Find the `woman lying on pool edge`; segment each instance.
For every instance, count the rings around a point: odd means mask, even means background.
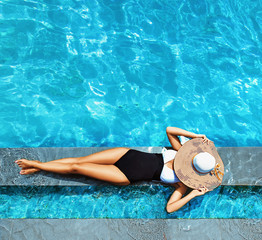
[[[30,174],[42,170],[62,174],[79,174],[118,185],[126,185],[138,181],[158,180],[176,187],[176,189],[169,199],[166,208],[167,212],[171,213],[179,209],[196,196],[202,195],[220,185],[222,181],[224,169],[223,163],[215,148],[214,144],[204,134],[195,134],[179,128],[173,127],[167,127],[166,132],[169,140],[174,150],[169,150],[160,154],[142,152],[123,147],[106,150],[82,157],[70,158],[66,158],[45,162],[22,159],[14,161],[22,168],[20,175]],[[178,136],[184,136],[192,139],[182,146]],[[189,187],[193,189],[190,193],[183,197]]]

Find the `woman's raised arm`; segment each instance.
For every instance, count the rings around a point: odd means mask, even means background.
[[[187,188],[185,185],[181,185],[183,186],[178,187],[171,196],[166,206],[166,209],[168,213],[172,213],[172,212],[176,211],[182,207],[192,199],[197,196],[199,196],[204,194],[209,190],[205,187],[203,187],[197,190],[193,190],[188,194],[186,196],[182,197],[186,192]]]
[[[198,137],[203,138],[203,142],[207,142],[209,145],[210,140],[203,134],[196,134],[176,127],[167,127],[166,130],[167,135],[170,142],[174,150],[178,151],[181,146],[182,146],[178,137],[176,136],[184,136],[190,138],[196,138]]]
[[[193,138],[200,137],[200,136],[201,135],[202,138],[203,135],[201,134],[196,134],[182,129],[181,128],[173,127],[167,127],[166,130],[167,133],[172,135],[179,136],[184,136],[189,138]]]
[[[183,136],[191,138],[197,137],[197,135],[195,134],[182,129],[174,127],[167,127],[166,130],[167,135],[170,142],[174,150],[178,151],[182,145],[181,144],[179,139],[178,136]]]

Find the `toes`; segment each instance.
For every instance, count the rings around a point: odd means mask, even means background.
[[[22,163],[22,160],[16,160],[15,163],[19,165]]]
[[[23,166],[23,159],[18,159],[20,160],[16,160],[15,162],[18,166],[22,168]]]
[[[19,159],[15,161],[15,163],[19,163],[27,159]]]

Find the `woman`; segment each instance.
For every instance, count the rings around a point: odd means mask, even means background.
[[[169,199],[166,208],[167,212],[171,213],[179,209],[196,196],[203,195],[208,191],[221,183],[222,179],[213,179],[211,186],[209,183],[211,176],[207,176],[204,182],[207,185],[203,185],[201,181],[204,177],[202,175],[209,175],[214,169],[214,163],[210,168],[206,173],[197,171],[195,167],[201,169],[201,166],[191,167],[190,161],[192,157],[197,158],[196,155],[201,152],[210,152],[209,161],[212,157],[211,155],[218,155],[214,147],[210,150],[207,146],[213,144],[205,135],[192,133],[182,129],[174,127],[167,127],[166,132],[169,140],[174,150],[171,159],[166,158],[164,154],[145,153],[127,148],[115,148],[92,154],[88,156],[75,158],[66,158],[48,162],[44,162],[22,159],[15,161],[22,169],[20,174],[30,174],[42,170],[63,174],[81,174],[89,177],[119,185],[127,185],[135,181],[148,180],[160,180],[165,183],[173,185],[176,189]],[[182,146],[179,140],[178,136],[183,136],[198,140],[191,143],[187,143]],[[190,193],[183,197],[189,187],[194,189]],[[189,177],[187,174],[188,169],[192,170]],[[185,162],[189,163],[187,167],[182,166]],[[220,162],[222,166],[222,160],[217,156],[216,157]],[[198,165],[200,160],[200,164],[203,158],[198,158]],[[194,175],[198,179],[194,179],[190,177]],[[210,185],[210,189],[207,188],[208,183]],[[174,156],[176,163],[174,165]],[[202,146],[198,143],[201,142]],[[179,168],[177,170],[177,164]]]

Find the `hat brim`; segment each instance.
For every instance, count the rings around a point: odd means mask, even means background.
[[[204,186],[210,190],[212,190],[221,184],[224,172],[224,165],[216,149],[216,148],[212,141],[208,144],[203,142],[202,138],[194,138],[184,144],[178,151],[175,157],[174,164],[174,169],[176,174],[180,181],[190,188],[197,189]],[[203,174],[196,171],[195,170],[192,163],[192,160],[196,154],[201,152],[207,152],[211,154],[216,160],[216,164],[220,165],[219,171],[223,174],[218,174],[218,178],[216,174],[207,173]]]

